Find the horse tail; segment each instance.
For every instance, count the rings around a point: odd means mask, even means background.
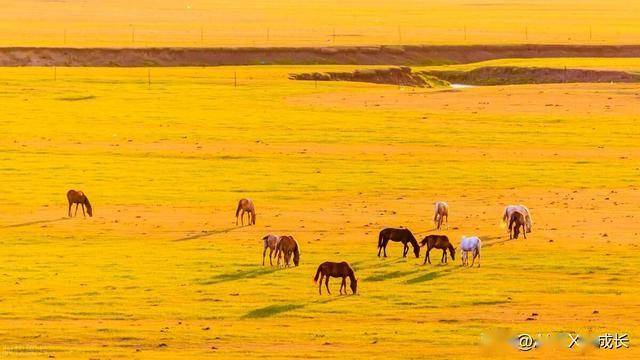
[[[294,241],[294,245],[293,252],[294,256],[293,257],[293,261],[295,266],[299,266],[300,254],[299,247],[297,241]]]
[[[383,234],[384,230],[382,230],[381,232],[380,230],[378,244],[378,248],[381,248],[383,246],[384,236]]]
[[[316,273],[314,279],[313,278],[314,283],[318,283],[317,282],[320,276],[322,265],[320,265],[320,267],[319,265]]]
[[[241,199],[238,203],[236,211],[236,215],[234,216],[238,217],[241,209],[242,200]]]

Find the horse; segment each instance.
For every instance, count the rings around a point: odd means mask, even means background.
[[[423,265],[427,263],[431,264],[430,258],[429,254],[432,248],[441,249],[444,251],[442,256],[441,263],[447,263],[447,255],[446,250],[448,249],[450,253],[453,261],[455,259],[455,249],[451,243],[446,235],[427,235],[421,242],[421,246],[427,245],[427,250],[425,258]]]
[[[434,223],[437,229],[440,230],[442,225],[443,219],[445,216],[446,218],[446,225],[448,229],[448,206],[447,202],[439,201],[435,203],[435,206]]]
[[[480,267],[480,260],[481,240],[476,236],[466,237],[462,236],[460,246],[461,254],[462,266],[468,266],[468,253],[472,251],[473,257],[470,267],[473,267],[477,256],[479,262],[478,267]]]
[[[264,249],[263,247],[262,264],[264,267],[265,263],[265,257],[267,248],[269,248],[270,265],[273,266],[272,261],[272,255],[274,251],[276,251],[277,246],[280,240],[280,237],[272,234],[268,234],[262,238]]]
[[[85,211],[85,206],[90,217],[92,217],[92,207],[86,195],[82,191],[72,190],[67,191],[68,207],[68,216],[72,218],[71,211],[72,204],[76,204],[75,212],[74,216],[77,216],[78,205],[82,205],[83,216],[87,217],[86,216]]]
[[[293,262],[295,266],[299,266],[299,262],[300,256],[299,247],[297,242],[292,236],[284,235],[279,237],[279,240],[277,244],[276,249],[277,265],[280,266],[280,261],[283,254],[284,256],[284,266],[289,267],[292,254],[293,254]]]
[[[391,240],[397,242],[401,242],[404,246],[403,257],[406,257],[409,250],[408,243],[412,244],[414,251],[415,257],[419,258],[420,247],[417,241],[414,236],[409,229],[403,228],[386,228],[379,232],[378,249],[378,257],[380,257],[381,250],[384,250],[384,257],[387,257],[386,251],[386,247],[390,239]]]
[[[247,211],[248,217],[249,225],[255,225],[256,216],[255,209],[254,205],[251,199],[243,198],[239,200],[236,211],[236,227],[238,224],[238,219],[239,215],[243,226],[244,224],[244,215]]]
[[[512,213],[516,211],[520,212],[525,215],[526,233],[530,233],[532,229],[532,218],[529,210],[526,206],[522,205],[508,205],[504,210],[502,218],[503,223],[507,224],[508,223]]]
[[[347,262],[342,262],[338,263],[334,262],[323,262],[318,268],[313,281],[318,284],[319,295],[323,295],[321,291],[323,278],[325,278],[325,286],[329,294],[331,294],[328,286],[330,277],[335,277],[342,278],[340,290],[341,295],[344,287],[344,294],[347,294],[346,278],[350,277],[350,284],[353,294],[356,294],[357,290],[357,280],[353,270]]]
[[[508,229],[509,229],[510,239],[517,239],[519,235],[521,226],[523,230],[523,235],[526,240],[526,215],[519,211],[515,211],[511,213],[509,220],[509,224]]]

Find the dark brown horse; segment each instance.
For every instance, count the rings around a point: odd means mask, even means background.
[[[408,242],[412,244],[414,252],[416,258],[419,258],[420,247],[417,241],[414,236],[409,229],[403,228],[386,228],[379,232],[378,249],[378,258],[382,250],[385,258],[387,256],[386,251],[386,247],[389,241],[401,242],[404,246],[403,257],[406,257],[409,250]]]
[[[520,227],[522,227],[522,232],[525,239],[527,238],[526,235],[527,224],[526,219],[526,215],[519,211],[513,211],[510,216],[509,221],[509,225],[510,239],[517,239],[519,235],[520,231]]]
[[[242,225],[244,225],[244,215],[246,211],[249,223],[250,226],[251,224],[255,225],[256,217],[255,208],[253,202],[249,199],[244,198],[239,200],[236,211],[236,225],[238,225],[238,217],[240,217]]]
[[[277,265],[280,266],[280,260],[284,254],[284,263],[285,267],[289,267],[292,254],[293,254],[293,262],[295,266],[298,266],[300,257],[299,247],[297,242],[292,236],[284,235],[279,237],[279,240],[276,246]]]
[[[350,277],[350,284],[353,294],[356,294],[357,290],[357,280],[353,270],[347,262],[342,262],[338,263],[334,262],[323,262],[318,268],[314,279],[314,283],[318,283],[319,294],[322,295],[321,291],[323,278],[325,278],[325,285],[328,293],[331,294],[328,285],[330,277],[342,278],[340,290],[341,295],[344,287],[344,294],[347,294],[346,278]]]
[[[82,191],[70,190],[67,192],[68,206],[68,216],[72,218],[71,212],[72,204],[76,204],[75,212],[74,216],[77,215],[78,205],[82,205],[83,216],[87,217],[86,216],[85,211],[85,206],[90,217],[92,217],[92,207],[86,195]]]
[[[441,263],[447,263],[447,252],[446,254],[447,248],[450,253],[453,261],[455,258],[455,249],[451,243],[446,235],[427,235],[421,242],[421,246],[427,245],[427,249],[425,259],[423,265],[427,263],[431,264],[430,258],[429,256],[431,249],[435,248],[438,249],[442,249],[443,253]]]

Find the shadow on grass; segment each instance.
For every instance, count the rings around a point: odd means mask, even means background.
[[[445,270],[437,271],[433,271],[408,280],[405,282],[408,284],[415,284],[433,280],[439,278],[447,276],[459,269],[461,267],[452,267]],[[450,264],[446,266],[454,266]]]
[[[242,270],[234,272],[226,273],[214,276],[208,279],[197,280],[197,282],[202,285],[209,285],[238,280],[243,279],[250,279],[273,273],[279,270],[279,268],[261,268],[254,269],[250,270]]]
[[[418,270],[414,270],[412,271],[394,271],[386,273],[381,273],[372,275],[364,279],[366,281],[370,281],[374,282],[394,279],[397,278],[415,274],[416,273],[420,271]]]
[[[171,241],[175,242],[186,241],[198,239],[207,237],[219,234],[222,234],[227,233],[233,230],[244,227],[245,227],[250,225],[245,225],[241,226],[235,226],[230,228],[219,230],[210,231],[206,231],[201,233],[173,240]]]
[[[305,305],[297,304],[278,304],[274,305],[271,305],[253,310],[241,317],[244,318],[264,318],[273,316],[290,311],[298,309],[304,308]]]
[[[309,304],[273,304],[275,305],[271,305],[250,311],[241,317],[241,319],[252,318],[265,318],[274,316],[291,311],[304,308]],[[338,296],[330,298],[311,302],[310,304],[323,304],[347,298],[349,296]]]
[[[22,223],[9,225],[4,226],[3,228],[13,228],[26,226],[33,225],[51,223],[68,220],[71,218],[65,217],[61,217],[61,218],[46,220],[39,220]]]

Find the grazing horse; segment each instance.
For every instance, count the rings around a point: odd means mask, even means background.
[[[280,240],[280,237],[272,234],[268,234],[262,238],[264,249],[263,247],[262,264],[264,267],[265,263],[265,257],[267,248],[269,248],[270,265],[273,266],[272,259],[273,252],[276,251],[277,246]]]
[[[284,266],[289,267],[292,254],[293,254],[293,262],[295,266],[298,266],[300,257],[299,247],[297,242],[292,236],[284,235],[280,237],[276,247],[277,266],[279,266],[282,255],[284,255]]]
[[[92,217],[92,207],[86,195],[82,191],[70,190],[67,192],[68,206],[68,216],[72,218],[71,211],[72,204],[76,204],[75,212],[74,216],[76,216],[78,209],[78,205],[82,205],[83,216],[87,217],[86,216],[85,211],[85,206],[90,217]]]
[[[412,244],[416,258],[419,258],[420,247],[417,241],[414,236],[409,229],[403,228],[386,228],[379,232],[378,249],[378,258],[383,249],[384,257],[387,257],[386,251],[386,247],[389,241],[401,242],[404,246],[403,257],[406,257],[409,250],[408,243]]]
[[[460,247],[461,253],[462,266],[468,266],[468,256],[469,252],[472,252],[473,256],[472,262],[470,267],[473,267],[477,256],[479,262],[478,267],[480,267],[480,260],[481,240],[476,236],[466,237],[462,236]]]
[[[510,239],[517,239],[519,235],[520,231],[521,226],[523,230],[523,235],[526,240],[526,215],[518,211],[514,211],[510,216],[508,230],[509,228]]]
[[[255,209],[253,202],[249,199],[244,198],[239,200],[237,207],[236,214],[236,227],[238,224],[238,219],[239,215],[243,226],[244,224],[244,215],[246,211],[249,223],[250,226],[251,224],[255,225],[256,216]]]
[[[447,202],[439,201],[435,203],[435,206],[434,223],[437,229],[440,230],[442,225],[443,219],[445,216],[446,218],[446,225],[448,229],[448,206]]]
[[[532,218],[529,210],[526,206],[522,205],[508,205],[504,210],[502,218],[503,223],[507,224],[511,217],[512,213],[517,211],[522,213],[525,216],[526,232],[530,233],[532,229]]]
[[[441,249],[444,251],[442,256],[441,263],[447,263],[447,255],[446,250],[448,249],[450,253],[453,261],[455,258],[455,249],[451,243],[446,235],[427,235],[421,242],[421,246],[427,245],[427,250],[425,258],[423,265],[427,263],[431,264],[430,258],[429,254],[432,248]]]
[[[344,287],[344,294],[347,294],[346,278],[350,277],[350,284],[353,294],[356,294],[357,288],[357,280],[353,270],[347,262],[342,262],[338,263],[334,262],[323,262],[318,268],[314,279],[314,283],[318,283],[319,294],[321,295],[322,281],[325,277],[325,285],[328,293],[331,294],[328,286],[330,277],[335,277],[342,278],[340,290],[341,295]]]

